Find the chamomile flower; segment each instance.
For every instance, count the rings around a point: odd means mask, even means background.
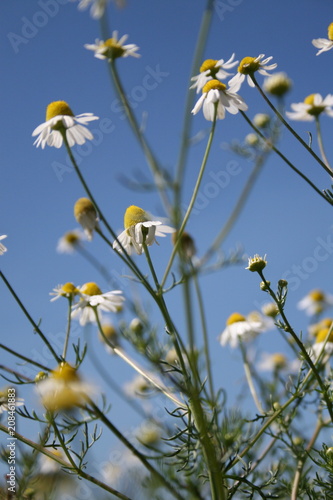
[[[0,244],[0,255],[3,255],[7,250],[7,249],[1,242]],[[6,236],[8,235],[4,235],[0,236],[0,241],[8,237]]]
[[[254,257],[249,257],[248,260],[248,267],[244,268],[249,270],[252,272],[257,272],[261,271],[265,268],[267,264],[266,256],[265,254],[263,258],[257,254],[255,254]]]
[[[95,52],[94,56],[100,59],[104,59],[113,60],[117,58],[130,56],[135,57],[142,57],[136,52],[140,49],[137,45],[133,44],[128,44],[124,45],[124,43],[127,39],[129,35],[123,35],[118,41],[118,31],[113,31],[112,37],[104,41],[97,39],[95,40],[95,44],[85,44],[84,47]]]
[[[113,244],[113,248],[121,252],[124,249],[130,255],[135,251],[139,256],[143,251],[143,243],[149,246],[156,242],[156,237],[165,237],[167,233],[172,233],[175,231],[172,227],[162,224],[162,222],[158,220],[153,220],[153,217],[146,211],[139,207],[133,205],[128,207],[124,216],[124,226],[125,230],[120,234]]]
[[[328,308],[333,306],[333,295],[325,294],[322,290],[318,289],[314,289],[307,294],[302,300],[298,302],[298,308],[305,311],[307,315],[311,316],[320,314]]]
[[[93,135],[85,126],[91,121],[99,119],[91,113],[85,113],[75,116],[68,104],[64,101],[56,101],[49,104],[46,111],[46,121],[40,125],[33,131],[32,136],[38,136],[34,143],[37,147],[41,146],[43,150],[46,145],[59,148],[63,145],[63,134],[66,133],[66,138],[69,146],[71,147],[75,144],[81,145],[85,143],[86,139],[93,140]]]
[[[59,285],[50,292],[50,295],[54,295],[54,297],[49,301],[54,301],[62,297],[73,300],[74,297],[80,293],[79,289],[72,283],[66,283],[62,285]]]
[[[68,410],[78,406],[85,405],[90,397],[96,392],[95,388],[84,382],[78,374],[76,369],[66,362],[61,362],[57,368],[47,377],[36,383],[36,389],[41,399],[42,403],[47,410],[54,411]]]
[[[233,91],[237,93],[246,77],[247,82],[251,87],[255,86],[251,77],[254,73],[258,71],[261,75],[269,76],[268,71],[272,71],[277,67],[276,63],[270,65],[266,64],[272,59],[272,56],[262,59],[266,56],[263,54],[261,54],[257,57],[247,57],[243,58],[238,67],[238,72],[228,83],[230,87],[233,87]]]
[[[269,93],[277,97],[281,97],[290,90],[292,86],[292,82],[284,72],[281,72],[270,75],[264,80],[263,87],[264,91]]]
[[[74,216],[77,221],[83,228],[88,240],[92,240],[94,230],[99,228],[98,222],[98,218],[95,206],[88,198],[81,198],[76,201],[74,208]]]
[[[317,48],[320,49],[316,54],[316,55],[320,55],[321,53],[332,49],[333,47],[333,23],[331,23],[328,27],[328,39],[323,38],[315,39],[312,40],[312,44]]]
[[[239,341],[246,342],[253,339],[260,333],[266,330],[266,326],[259,314],[255,316],[246,317],[236,312],[229,316],[226,322],[226,327],[220,335],[219,340],[222,346],[229,344],[233,348],[238,347]]]
[[[294,373],[298,370],[301,362],[297,359],[290,361],[288,359],[284,354],[278,352],[273,354],[267,353],[263,353],[259,361],[255,364],[259,371],[264,371],[283,372]]]
[[[318,333],[325,328],[330,328],[333,323],[333,318],[332,318],[326,317],[328,318],[324,318],[318,322],[309,325],[308,330],[310,336],[313,337],[317,337]]]
[[[119,311],[125,299],[122,294],[122,291],[118,290],[103,293],[96,283],[92,282],[88,282],[79,288],[80,296],[79,302],[72,307],[71,317],[79,320],[81,327],[89,323],[96,323],[96,311],[101,321],[102,316],[100,312],[103,311],[111,312],[115,313]]]
[[[299,103],[295,103],[291,104],[292,112],[286,112],[286,115],[291,119],[301,121],[312,121],[319,116],[323,112],[329,116],[333,118],[333,94],[328,94],[324,99],[320,94],[316,93],[317,94],[311,94],[305,98],[303,102]]]
[[[74,229],[74,230],[66,232],[58,241],[56,249],[58,253],[66,253],[70,254],[74,252],[79,247],[80,247],[85,238],[85,234],[79,229]]]
[[[315,360],[323,353],[325,354],[322,360],[323,364],[327,362],[328,358],[333,352],[333,330],[329,327],[324,327],[317,333],[315,342],[312,346],[310,353]]]
[[[200,97],[192,110],[192,114],[197,114],[202,107],[204,116],[208,121],[213,121],[216,113],[216,119],[224,119],[226,110],[232,114],[237,114],[239,110],[246,111],[248,107],[241,97],[234,92],[234,88],[227,89],[227,86],[218,80],[214,79],[207,82],[202,89],[202,96]]]
[[[212,79],[223,80],[232,75],[225,70],[233,68],[239,62],[234,60],[235,54],[232,54],[231,58],[225,63],[223,59],[217,60],[209,59],[205,60],[201,66],[199,75],[194,76],[190,79],[195,83],[189,88],[191,89],[196,88],[196,93],[199,93],[207,82]]]

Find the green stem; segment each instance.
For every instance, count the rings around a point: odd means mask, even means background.
[[[163,277],[161,283],[161,289],[163,289],[165,283],[171,268],[179,246],[181,239],[182,234],[184,231],[192,210],[196,199],[203,176],[207,162],[213,139],[215,130],[216,123],[217,109],[217,103],[215,106],[215,114],[204,155],[198,176],[193,192],[191,199],[184,217],[179,230],[177,232],[177,238]]]
[[[1,277],[9,290],[13,296],[27,318],[33,327],[35,331],[41,338],[48,348],[57,362],[60,363],[61,360],[39,327],[32,318],[31,316],[21,301],[8,281],[2,272],[1,270],[0,273]]]
[[[68,298],[68,309],[67,326],[66,335],[63,350],[62,358],[65,360],[66,358],[68,346],[69,339],[71,327],[71,312],[72,298],[70,295]]]
[[[319,116],[316,116],[315,119],[317,133],[317,137],[319,149],[323,160],[331,172],[331,176],[333,175],[333,171],[330,165],[324,149],[322,136],[320,123]]]
[[[322,191],[319,190],[310,179],[306,176],[298,169],[281,153],[279,149],[274,146],[260,131],[251,121],[243,111],[240,112],[244,118],[255,131],[263,140],[266,143],[267,147],[271,147],[271,148],[286,164],[304,180],[326,201],[331,205],[332,204]]]
[[[253,380],[250,366],[247,358],[246,351],[246,350],[241,340],[240,342],[240,347],[242,355],[245,374],[250,391],[255,404],[259,412],[259,413],[263,415],[265,413],[262,407],[257,394],[254,384]]]
[[[302,355],[313,372],[314,375],[317,380],[327,406],[328,411],[330,415],[333,424],[333,414],[332,403],[327,392],[327,390],[315,365],[308,353],[308,352],[304,345],[298,337],[294,331],[285,315],[284,310],[281,304],[276,295],[265,278],[262,271],[258,271],[259,275],[265,284],[266,289],[276,304],[278,308],[281,317],[283,321],[285,326],[285,330],[290,334],[301,351]]]
[[[123,444],[133,453],[157,480],[173,494],[175,499],[176,498],[179,500],[184,500],[184,498],[174,487],[158,470],[153,467],[143,454],[132,445],[126,438],[95,404],[94,402],[90,400],[89,404],[94,412],[100,419]]]
[[[2,344],[0,344],[0,348],[21,359],[26,362],[35,366],[36,366],[44,371],[48,372],[52,370],[51,369],[21,354],[20,354],[17,352]],[[59,362],[61,361],[59,357],[58,363]]]
[[[254,75],[250,75],[250,76],[254,84],[266,102],[276,115],[281,121],[285,126],[292,134],[302,145],[312,156],[324,169],[331,177],[332,172],[330,169],[318,156],[308,145],[297,133],[288,123],[275,107],[272,103],[268,98],[259,85]]]

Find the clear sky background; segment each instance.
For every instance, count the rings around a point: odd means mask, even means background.
[[[78,285],[94,280],[107,292],[108,286],[90,265],[79,256],[56,253],[57,240],[67,231],[78,227],[72,213],[75,201],[85,194],[72,168],[67,166],[65,149],[35,149],[31,132],[45,120],[45,107],[54,100],[66,100],[76,114],[91,112],[101,118],[89,127],[100,140],[74,151],[83,173],[105,214],[116,231],[122,230],[123,213],[132,203],[161,216],[166,215],[156,194],[133,191],[119,182],[119,175],[150,179],[148,167],[127,123],[118,107],[105,62],[97,59],[83,47],[101,36],[99,22],[92,19],[88,11],[78,12],[77,2],[54,0],[52,14],[45,9],[46,1],[7,0],[0,3],[1,36],[0,51],[2,73],[1,88],[1,225],[0,234],[8,234],[5,243],[9,250],[1,259],[1,268],[35,320],[41,319],[41,329],[52,338],[63,333],[66,325],[66,303],[50,303],[49,293],[56,285],[70,281]],[[226,254],[241,246],[246,254],[267,254],[268,263],[266,276],[274,284],[284,276],[291,284],[286,311],[297,332],[306,329],[308,319],[296,307],[297,302],[314,287],[332,293],[333,233],[332,208],[273,153],[259,178],[242,214],[222,247]],[[179,149],[185,99],[190,85],[190,69],[205,1],[128,0],[126,8],[118,9],[111,3],[109,10],[109,27],[129,36],[128,42],[139,45],[141,57],[119,60],[118,69],[139,121],[144,120],[148,140],[157,157],[170,173],[174,173]],[[266,0],[226,0],[217,3],[204,58],[228,59],[234,51],[237,59],[264,53],[278,64],[277,71],[285,71],[294,83],[286,99],[286,107],[316,92],[326,95],[333,92],[332,50],[317,57],[311,39],[326,36],[333,12],[331,0],[274,1]],[[240,115],[227,115],[226,120],[218,122],[212,150],[195,211],[188,224],[188,231],[194,236],[199,256],[203,254],[227,219],[251,171],[251,164],[226,150],[224,144],[238,138],[241,142],[250,130]],[[201,278],[205,301],[216,386],[238,389],[243,378],[239,353],[219,346],[217,338],[230,314],[235,311],[246,314],[267,300],[259,288],[259,278],[240,265]],[[2,282],[0,287],[1,343],[48,364],[41,344]],[[285,130],[281,142],[281,150],[322,189],[330,188],[329,177]],[[131,370],[118,360],[108,356],[96,338],[95,329],[88,333],[101,363],[121,385],[133,377]],[[206,141],[206,137],[190,151],[183,190],[184,204],[188,203],[199,170]],[[122,274],[122,264],[97,237],[87,247],[111,273]],[[112,419],[123,431],[137,422],[128,408],[110,393]],[[269,111],[256,91],[243,84],[240,93],[249,106],[248,116]],[[277,332],[268,332],[261,337],[257,347],[264,351],[290,353]],[[172,247],[168,238],[150,252],[161,276]],[[239,171],[224,188],[211,187],[213,176],[228,169],[231,160],[239,162]],[[331,118],[322,117],[324,141],[328,158],[333,158]],[[171,311],[181,329],[183,322],[178,291],[166,297]],[[192,119],[192,136],[210,130],[201,113]],[[163,73],[154,89],[144,88],[145,76],[159,69]],[[293,122],[296,129],[306,141],[308,132],[315,134],[314,123]],[[87,358],[86,374],[96,385],[104,385]],[[163,324],[158,314],[152,310],[152,316],[164,337]],[[13,364],[13,358],[1,352],[1,364]],[[319,244],[326,257],[319,261],[315,252]],[[135,260],[145,268],[143,256]],[[317,152],[315,136],[313,146]]]

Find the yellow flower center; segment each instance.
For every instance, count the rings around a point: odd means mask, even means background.
[[[314,289],[309,293],[309,297],[315,302],[321,302],[325,300],[325,295],[322,291],[318,289]]]
[[[227,86],[218,80],[214,79],[212,80],[211,80],[205,84],[202,90],[202,93],[207,93],[211,90],[216,89],[220,91],[225,91],[227,87]]]
[[[101,289],[100,289],[96,283],[92,282],[88,282],[81,287],[81,292],[87,295],[92,296],[97,295],[101,295],[102,293]]]
[[[325,106],[321,105],[318,106],[314,105],[314,102],[315,94],[311,94],[304,99],[304,103],[309,105],[312,107],[311,108],[307,110],[307,113],[313,116],[318,116],[325,108]]]
[[[74,215],[76,219],[79,222],[80,217],[85,214],[90,212],[96,214],[96,217],[97,216],[95,208],[92,202],[87,198],[81,198],[79,199],[78,199],[74,206]]]
[[[316,343],[319,343],[325,341],[326,338],[330,329],[331,328],[322,328],[318,333],[316,337]],[[327,342],[333,342],[333,330],[329,335]]]
[[[63,115],[74,116],[74,115],[71,109],[68,104],[64,101],[56,101],[51,103],[47,106],[46,115],[46,121],[50,120],[50,119],[60,115]]]
[[[61,288],[63,292],[61,295],[65,296],[69,294],[73,294],[74,295],[78,293],[78,289],[71,283],[67,283],[63,285],[62,286]]]
[[[234,312],[236,313],[231,314],[227,320],[226,323],[227,327],[228,326],[232,324],[237,322],[241,322],[246,321],[246,318],[242,315],[240,313]]]
[[[238,68],[238,72],[247,75],[253,73],[258,70],[260,66],[260,62],[255,60],[255,58],[251,57],[246,57],[242,59]]]
[[[331,23],[328,28],[328,39],[333,41],[333,23]]]
[[[77,233],[71,232],[69,232],[64,235],[64,239],[66,242],[67,243],[74,246],[80,239],[80,238]]]
[[[124,228],[127,229],[141,222],[145,222],[149,219],[147,219],[147,215],[145,211],[139,207],[133,205],[129,207],[128,207],[125,213],[124,218]]]
[[[56,379],[61,380],[65,382],[76,382],[80,380],[79,376],[77,374],[76,369],[66,362],[61,362],[57,369],[53,371],[53,377]]]
[[[209,71],[209,76],[213,77],[214,79],[220,68],[221,67],[217,66],[216,65],[218,61],[219,60],[207,59],[202,64],[200,68],[200,72],[202,73],[203,72]]]
[[[275,368],[283,368],[285,367],[287,363],[286,358],[283,354],[279,353],[275,353],[272,357],[272,361]]]
[[[120,57],[122,57],[125,51],[125,50],[114,38],[110,38],[105,41],[102,45],[104,49],[102,53],[104,56],[110,59],[114,59]]]
[[[113,325],[107,324],[108,325],[103,325],[102,328],[103,333],[107,339],[114,339],[117,335],[117,331]]]

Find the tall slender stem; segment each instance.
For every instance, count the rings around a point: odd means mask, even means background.
[[[324,149],[322,136],[320,123],[319,116],[316,116],[315,119],[317,133],[317,137],[319,149],[323,160],[330,169],[331,171],[331,175],[333,175],[333,171],[331,167],[325,152],[325,149]]]

